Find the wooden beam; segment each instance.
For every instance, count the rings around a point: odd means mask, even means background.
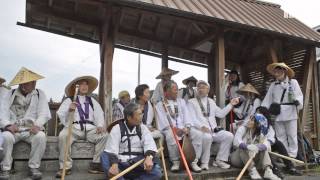
[[[137,29],[140,33],[141,31],[144,19],[144,15],[145,14],[141,13],[139,19],[137,26]]]
[[[313,72],[313,67],[314,63],[316,60],[315,51],[315,47],[309,47],[307,51],[305,64],[305,68],[303,80],[303,93],[304,97],[303,108],[302,112],[301,125],[304,131],[304,126],[308,116],[309,106],[308,106],[310,98],[311,87]]]
[[[317,150],[319,150],[320,148],[320,120],[319,122],[320,116],[320,106],[319,89],[319,74],[318,74],[320,69],[319,68],[317,63],[315,60],[314,64],[313,81],[313,90],[312,88],[313,99],[314,113],[315,127],[317,139]]]
[[[184,41],[186,44],[190,42],[189,41],[192,31],[192,24],[189,24],[185,35]]]
[[[225,79],[224,75],[225,63],[225,48],[224,33],[223,29],[218,29],[217,33],[215,55],[215,75],[216,73],[215,80],[215,89],[217,100],[217,105],[220,107],[224,107],[225,105],[224,79]],[[220,125],[225,128],[226,126],[225,121],[221,121]]]
[[[162,68],[161,66],[162,70],[164,68],[168,68],[168,45],[165,43],[163,43],[162,46],[162,53],[161,51],[162,59],[161,57],[162,63]]]
[[[205,35],[204,36],[189,44],[188,47],[191,49],[193,49],[201,45],[206,42],[211,40],[214,39],[215,35],[216,37],[216,32],[214,31],[215,32],[210,32]]]

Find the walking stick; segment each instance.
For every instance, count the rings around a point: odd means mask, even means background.
[[[298,120],[297,118],[298,124],[298,128],[300,132],[300,134],[302,138],[302,152],[304,157],[305,169],[308,173],[308,167],[306,155],[304,144],[303,129],[302,125],[301,125],[299,113],[297,106],[296,105],[296,109]]]
[[[249,166],[253,160],[256,154],[253,154],[252,158],[251,156],[250,158],[245,165],[236,179],[236,180],[240,180],[243,175],[244,174],[246,170]]]
[[[168,176],[166,166],[165,159],[163,151],[160,152],[162,164],[164,170],[164,174],[165,180],[168,180]],[[155,121],[156,121],[155,123],[156,129],[159,129],[158,124],[157,113],[155,107],[155,105],[153,105],[153,110],[155,114]],[[161,137],[159,143],[160,148],[163,148],[163,144],[161,143],[163,143],[163,139]]]
[[[168,114],[168,110],[164,103],[164,100],[162,103],[167,116],[167,119],[169,123],[171,131],[172,131],[173,135],[174,138],[179,151],[181,157],[186,170],[189,178],[189,180],[193,180],[193,178],[190,170],[186,160],[185,156],[181,147],[179,143],[179,141],[177,137],[176,133],[172,124],[170,115]]]
[[[128,173],[132,170],[136,168],[138,166],[143,163],[145,159],[142,159],[140,160],[124,170],[120,173],[110,179],[111,180],[115,180],[121,177],[122,176],[123,176]],[[161,147],[158,149],[158,153],[161,152],[163,152],[163,147]]]
[[[68,150],[70,145],[72,130],[73,126],[74,116],[75,111],[72,111],[68,113],[68,127],[67,140],[64,149],[64,155],[63,168],[61,178],[61,180],[63,180],[65,179],[66,167],[66,163],[68,155],[69,155]],[[76,85],[75,91],[73,99],[73,102],[77,100],[76,99],[78,94],[79,85]]]
[[[292,158],[287,156],[283,155],[273,152],[269,151],[269,154],[280,157],[281,158],[292,161],[297,163],[304,164],[305,162]]]

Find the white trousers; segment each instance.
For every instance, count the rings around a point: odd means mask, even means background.
[[[209,133],[205,133],[197,129],[192,127],[190,130],[190,135],[191,139],[196,155],[196,159],[199,159],[202,164],[208,164],[208,163],[210,159],[210,153],[212,142],[212,135]]]
[[[80,139],[84,139],[86,135],[86,141],[87,140],[95,145],[94,149],[93,162],[95,163],[99,163],[100,161],[100,155],[104,149],[107,139],[107,133],[103,133],[99,134],[96,133],[96,128],[95,128],[91,130],[87,130],[86,134],[84,130],[82,131],[78,129],[74,128],[72,130],[71,140],[70,143],[71,144],[76,140]],[[60,132],[59,137],[59,164],[61,170],[63,168],[64,154],[64,150],[67,140],[68,128],[65,128]],[[68,153],[69,155],[67,159],[66,165],[66,169],[70,169],[72,168],[71,147],[70,145],[68,148]]]
[[[13,160],[12,155],[13,145],[21,140],[31,144],[31,153],[30,151],[28,166],[31,168],[39,168],[41,163],[41,160],[45,151],[46,147],[46,140],[47,140],[46,136],[44,132],[40,131],[35,135],[31,134],[28,132],[18,133],[12,134],[12,133],[8,131],[4,131],[2,134],[3,138],[3,142],[4,158],[2,162],[2,170],[6,171],[11,170],[12,162]]]
[[[298,150],[297,130],[297,120],[291,120],[287,121],[276,121],[274,126],[276,134],[276,136],[278,139],[278,140],[282,142],[287,150],[290,157],[296,158]]]

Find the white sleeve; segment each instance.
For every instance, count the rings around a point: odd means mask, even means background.
[[[215,116],[219,118],[223,118],[231,111],[232,107],[232,105],[230,103],[225,107],[222,109],[216,105],[217,104],[213,101],[214,102],[209,104],[212,105],[210,104],[214,105],[211,107],[214,111],[215,112]]]
[[[246,131],[246,127],[244,126],[240,126],[237,130],[235,136],[234,135],[233,145],[238,148],[240,144],[244,142],[243,139],[243,138],[245,135]]]
[[[98,127],[105,127],[105,122],[104,113],[100,105],[95,99],[91,97],[94,109],[94,117],[95,125]]]
[[[293,85],[294,91],[295,100],[298,100],[300,104],[299,104],[297,108],[300,110],[303,108],[303,94],[301,90],[298,82],[296,81],[298,80],[293,79],[291,80]]]
[[[48,103],[47,98],[45,94],[42,90],[38,90],[39,94],[39,99],[37,109],[37,119],[35,120],[35,124],[40,127],[42,127],[47,123],[50,118],[51,120],[51,114]]]
[[[162,130],[168,127],[169,125],[166,113],[163,107],[163,105],[161,101],[157,103],[156,107],[158,124],[159,130]]]
[[[160,85],[161,82],[157,84],[155,89],[151,98],[151,100],[153,103],[157,103],[161,100],[160,89],[161,83]]]
[[[270,124],[268,131],[267,136],[266,134],[267,140],[268,140],[272,142],[272,144],[275,143],[275,132],[272,126]]]
[[[257,108],[260,107],[261,103],[261,100],[258,98],[256,98],[253,103],[253,104],[250,114],[248,114],[249,117],[255,113]]]
[[[11,91],[8,91],[7,93],[3,95],[3,100],[2,98],[0,104],[1,102],[0,115],[0,127],[4,128],[6,126],[10,124],[11,124],[10,121],[10,101],[12,93],[12,89]]]
[[[271,84],[266,95],[265,96],[261,104],[261,106],[263,106],[269,109],[269,108],[273,101],[272,94],[272,90],[274,86],[274,83],[271,83]]]
[[[147,120],[146,124],[148,128],[153,127],[152,123],[154,118],[154,109],[150,101],[146,102],[148,103],[148,109]]]
[[[184,127],[190,127],[192,126],[192,122],[191,117],[189,111],[189,109],[185,101],[186,100],[184,100],[180,98],[177,99],[179,100],[181,104],[182,110],[183,115]]]
[[[59,118],[61,123],[66,127],[68,126],[68,120],[67,120],[69,112],[69,108],[71,103],[71,99],[70,98],[66,98],[62,103],[56,113],[57,113],[57,114]]]
[[[104,151],[110,153],[115,154],[117,157],[118,159],[120,143],[121,139],[121,133],[119,123],[112,128],[112,129],[109,135],[108,136]]]
[[[144,154],[145,153],[149,150],[156,152],[157,152],[157,147],[151,133],[147,127],[142,124],[141,127],[142,133],[143,133],[142,137],[142,141],[144,150]]]

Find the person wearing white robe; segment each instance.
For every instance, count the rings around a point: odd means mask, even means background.
[[[57,113],[61,122],[64,126],[63,130],[59,133],[59,168],[60,168],[56,174],[57,179],[61,177],[64,162],[64,158],[65,148],[67,141],[69,117],[70,112],[74,111],[74,117],[70,120],[73,120],[71,140],[68,149],[70,155],[71,152],[71,146],[74,141],[79,139],[83,139],[89,141],[95,145],[95,150],[92,163],[90,165],[89,173],[97,173],[102,172],[100,164],[100,155],[104,148],[106,141],[107,137],[107,133],[105,131],[105,123],[104,114],[102,109],[98,102],[93,98],[88,96],[88,94],[92,93],[97,86],[98,80],[91,76],[82,76],[75,79],[68,84],[66,88],[66,95],[69,97],[63,101],[58,110]],[[72,159],[69,155],[66,162],[66,175],[70,175],[72,166]],[[79,92],[75,102],[72,102],[73,100],[74,91],[76,84],[79,85]]]
[[[208,170],[209,168],[208,164],[210,159],[210,151],[212,143],[218,143],[220,144],[218,153],[216,157],[216,161],[212,164],[221,168],[226,169],[230,168],[230,165],[226,163],[228,159],[232,145],[233,138],[233,134],[227,131],[220,129],[217,126],[216,117],[223,118],[229,113],[233,106],[240,102],[238,98],[232,99],[230,103],[226,107],[222,109],[217,106],[213,99],[209,98],[208,95],[210,87],[208,83],[204,81],[200,80],[197,84],[197,88],[198,96],[189,100],[190,107],[190,111],[194,113],[193,120],[193,125],[191,129],[191,138],[193,133],[194,132],[202,133],[201,140],[193,138],[192,139],[195,145],[195,150],[197,158],[199,158],[201,162],[201,169]]]
[[[44,125],[51,119],[51,115],[48,104],[47,98],[45,94],[42,90],[36,88],[36,81],[45,77],[43,77],[25,68],[21,68],[21,69],[10,83],[9,86],[19,85],[17,89],[13,89],[4,96],[0,112],[0,127],[4,129],[3,135],[4,141],[3,147],[4,149],[4,157],[1,163],[2,165],[2,169],[0,175],[0,179],[9,179],[13,159],[12,154],[14,144],[22,140],[32,145],[28,163],[30,176],[34,179],[41,179],[42,173],[39,171],[41,160],[46,148],[46,136],[44,132]]]
[[[192,76],[187,78],[182,81],[183,84],[187,86],[186,87],[179,90],[178,97],[184,99],[188,104],[188,100],[195,97],[196,96],[196,92],[194,88],[195,88],[197,81],[198,80],[194,77]]]
[[[234,129],[236,132],[236,129],[244,123],[249,120],[249,117],[253,115],[258,107],[261,105],[261,100],[257,97],[261,94],[249,83],[239,89],[237,93],[241,95],[242,95],[242,102],[240,106],[233,109],[233,111],[236,115],[237,119],[235,121],[233,130]]]
[[[179,72],[180,71],[176,71],[169,68],[163,68],[161,72],[156,78],[157,79],[161,79],[161,81],[157,83],[156,87],[153,92],[151,99],[151,101],[153,104],[157,104],[158,102],[163,100],[164,96],[163,90],[163,86],[166,82],[171,80],[171,77]]]
[[[4,99],[4,98],[9,91],[10,91],[8,87],[4,86],[3,84],[6,80],[4,78],[0,77],[0,110],[1,108],[1,104],[3,103]],[[3,146],[2,148],[3,143],[3,139],[2,132],[0,132],[0,161],[2,161],[4,153],[3,155]]]
[[[154,109],[150,101],[149,100],[150,95],[149,86],[145,84],[141,84],[136,87],[135,92],[136,97],[135,98],[135,103],[139,105],[143,113],[142,122],[148,127],[151,132],[154,139],[158,139],[162,140],[163,137],[161,133],[155,126],[157,122],[154,123],[155,113],[154,114]]]
[[[175,172],[180,169],[180,157],[176,142],[173,136],[172,131],[170,127],[170,121],[172,124],[172,126],[175,130],[177,136],[180,141],[184,135],[189,135],[191,138],[196,140],[192,142],[194,149],[198,140],[202,138],[202,133],[197,131],[189,131],[192,125],[191,114],[189,113],[189,109],[184,99],[177,98],[178,92],[178,86],[174,81],[170,81],[165,84],[164,89],[165,97],[163,101],[157,102],[156,109],[158,117],[159,129],[165,137],[166,142],[169,154],[169,158],[172,163],[171,171]],[[195,158],[191,164],[192,170],[200,173],[201,169],[198,165],[198,158]]]
[[[144,163],[128,173],[122,177],[118,178],[122,180],[126,179],[124,178],[147,180],[159,180],[162,176],[161,169],[159,165],[155,160],[156,158],[157,148],[154,140],[147,126],[142,123],[142,112],[139,106],[134,103],[130,103],[125,107],[124,112],[124,119],[119,121],[118,124],[114,125],[112,128],[105,147],[104,151],[101,156],[101,160],[104,172],[107,178],[111,178],[130,166],[134,163],[144,158]]]
[[[117,102],[113,105],[112,112],[113,110],[112,115],[113,121],[116,121],[124,118],[123,111],[126,105],[128,105],[130,102],[131,101],[129,92],[125,90],[124,90],[120,92],[118,96],[118,102]]]
[[[276,115],[275,122],[274,126],[278,140],[282,142],[286,148],[290,156],[291,157],[296,158],[298,150],[297,127],[298,111],[303,108],[303,95],[298,82],[296,79],[293,79],[294,75],[294,71],[284,63],[275,63],[268,65],[267,70],[275,77],[276,81],[272,82],[264,99],[261,105],[268,108],[272,107],[271,105],[275,103],[280,104],[280,108],[278,110],[281,112],[278,114],[274,114]]]

